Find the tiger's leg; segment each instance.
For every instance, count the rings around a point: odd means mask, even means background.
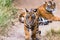
[[[39,32],[39,28],[37,28],[36,39],[37,40],[41,39],[41,34],[40,36],[41,32],[40,30]]]
[[[28,28],[25,26],[24,25],[25,36],[25,40],[30,40],[30,36]]]
[[[37,27],[33,27],[31,28],[32,34],[31,36],[32,40],[36,40],[36,37]]]

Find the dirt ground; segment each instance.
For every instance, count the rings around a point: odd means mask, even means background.
[[[15,25],[11,27],[8,33],[9,36],[8,37],[4,36],[2,36],[1,35],[0,40],[25,40],[24,37],[24,24],[23,24],[18,21],[14,23]],[[36,8],[43,4],[45,2],[43,1],[47,1],[49,0],[14,0],[13,5],[18,9],[25,8],[29,9],[32,8]],[[41,30],[41,36],[47,35],[46,34],[46,32],[50,30],[52,28],[56,30],[60,29],[60,22],[56,21],[58,22],[53,22],[47,25],[45,25],[39,26],[39,30]],[[54,13],[54,15],[60,17],[60,0],[54,0],[56,3],[56,9]]]

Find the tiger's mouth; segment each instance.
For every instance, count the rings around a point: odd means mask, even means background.
[[[29,29],[31,29],[32,25],[33,27],[35,22],[33,21],[32,21],[26,21],[26,23]]]
[[[26,24],[30,26],[33,26],[35,24],[35,20],[29,21],[30,20],[26,20]]]
[[[28,21],[26,22],[27,24],[32,26],[34,23],[34,21]]]
[[[54,9],[47,7],[46,8],[46,9],[48,12],[52,12],[56,9]]]

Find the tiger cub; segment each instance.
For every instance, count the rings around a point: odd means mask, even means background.
[[[32,10],[29,11],[26,8],[26,13],[24,17],[24,31],[25,31],[25,38],[26,40],[30,40],[30,35],[31,35],[32,40],[36,40],[36,34],[38,32],[38,27],[39,25],[38,25],[38,14],[37,14],[38,13]],[[31,31],[32,33],[31,34],[29,33],[29,29],[31,29]],[[32,35],[31,35],[32,34]]]

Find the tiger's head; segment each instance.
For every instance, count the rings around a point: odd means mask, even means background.
[[[45,2],[47,12],[48,11],[49,12],[53,12],[54,11],[56,7],[56,3],[52,0],[52,1]]]
[[[31,10],[29,11],[26,9],[25,21],[25,23],[29,26],[33,26],[36,22],[38,20],[36,20],[38,16],[36,14],[38,13],[34,10]]]

